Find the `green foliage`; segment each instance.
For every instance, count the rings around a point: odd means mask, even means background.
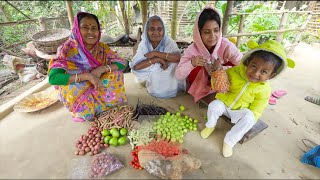
[[[208,2],[202,1],[194,1],[189,3],[187,8],[186,9],[186,13],[184,14],[188,14],[187,19],[191,21],[195,21],[197,15],[203,8],[206,4]],[[186,25],[183,30],[184,34],[182,35],[189,37],[187,36],[192,36],[193,30],[193,28],[194,24],[188,24],[190,25]]]
[[[303,32],[301,37],[301,41],[305,42],[309,44],[318,43],[320,42],[320,35],[316,36],[311,35],[307,32]]]
[[[14,42],[18,42],[21,38],[22,40],[23,36],[15,31],[15,27],[11,26],[5,26],[7,27],[2,27],[3,31],[3,41],[9,44],[13,43]]]
[[[216,10],[217,9],[221,16],[223,18],[225,10],[226,10],[227,1],[217,1],[215,5]]]

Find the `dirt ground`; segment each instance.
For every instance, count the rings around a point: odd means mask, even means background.
[[[192,173],[185,175],[185,179],[201,179],[258,178],[269,179],[273,178],[296,179],[320,179],[320,169],[300,163],[300,159],[306,149],[300,140],[306,138],[320,144],[320,126],[319,113],[320,107],[304,100],[305,95],[320,95],[320,85],[319,80],[320,74],[319,67],[320,48],[301,43],[296,47],[296,51],[291,56],[296,62],[296,69],[289,69],[278,78],[271,82],[273,90],[284,89],[289,93],[278,100],[276,105],[268,106],[261,119],[269,125],[267,129],[251,140],[242,145],[238,143],[234,149],[234,155],[229,158],[224,158],[221,151],[224,136],[231,126],[222,120],[218,122],[215,132],[207,139],[202,139],[199,134],[205,123],[203,117],[206,113],[206,108],[200,108],[198,104],[194,103],[190,95],[183,93],[172,99],[157,99],[149,96],[146,89],[135,83],[133,74],[129,73],[125,74],[125,86],[129,104],[135,105],[138,100],[148,103],[153,102],[173,112],[178,111],[179,105],[183,104],[186,108],[185,114],[200,120],[198,131],[188,132],[184,138],[183,148],[188,149],[189,153],[200,159],[202,163],[202,167]],[[75,142],[81,134],[85,133],[90,124],[72,122],[70,113],[59,102],[38,112],[28,113],[12,112],[0,121],[0,178],[70,178],[75,166],[81,165],[80,161],[91,156],[79,157],[73,155]],[[113,179],[146,179],[157,178],[144,171],[138,171],[130,167],[131,156],[130,151],[132,147],[128,144],[117,148],[111,147],[106,150],[116,155],[126,167],[106,177]]]

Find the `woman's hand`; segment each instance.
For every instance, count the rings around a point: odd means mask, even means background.
[[[191,64],[195,67],[198,66],[205,66],[207,63],[206,59],[205,59],[201,56],[193,56],[191,60]]]
[[[106,72],[106,68],[104,66],[100,66],[91,71],[91,74],[95,75],[96,77],[100,78],[102,74]]]
[[[159,58],[159,62],[161,66],[162,69],[165,70],[168,68],[168,63],[163,59]]]
[[[158,57],[157,54],[158,56],[158,51],[154,51],[150,52],[144,55],[145,57],[149,59],[153,58]]]
[[[88,79],[92,84],[93,85],[95,90],[99,89],[99,88],[103,87],[103,84],[101,80],[99,79],[101,78],[99,78],[95,75],[91,73],[88,73],[89,75]]]
[[[206,63],[205,68],[210,76],[212,75],[212,73],[218,70],[222,70],[223,68],[223,67],[220,62],[220,61],[215,60],[213,64],[207,64]]]
[[[164,70],[168,68],[168,63],[163,59],[155,57],[156,58],[152,58],[152,61],[156,63],[160,63],[161,68]]]

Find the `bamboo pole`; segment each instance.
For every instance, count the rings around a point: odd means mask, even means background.
[[[71,30],[73,28],[73,24],[74,20],[72,6],[72,1],[66,0],[67,9],[68,17],[70,25]]]
[[[244,25],[245,15],[241,15],[240,18],[239,28],[238,33],[242,33],[243,31]],[[237,37],[236,47],[239,47],[241,39],[241,36]]]
[[[171,38],[174,40],[176,40],[177,28],[177,17],[178,5],[178,1],[173,1],[172,4],[173,2],[172,7],[172,13],[171,28]]]
[[[148,9],[147,1],[142,0],[141,2],[140,0],[141,6],[142,21],[142,32],[144,32],[144,27],[147,21],[147,17],[148,19],[147,14],[147,7]]]
[[[287,13],[283,13],[281,17],[279,28],[279,30],[281,30],[285,29],[285,27],[288,17],[289,14]],[[278,33],[276,37],[276,41],[281,42],[283,38],[283,34],[285,33],[281,32],[279,33]]]
[[[23,41],[7,46],[3,47],[3,49],[9,49],[15,46],[17,46],[25,43],[31,41],[31,39],[28,39]]]
[[[229,23],[230,15],[232,10],[233,2],[233,1],[228,0],[227,2],[227,6],[224,14],[222,28],[222,34],[225,35],[227,34],[227,31]]]
[[[260,34],[275,33],[287,32],[292,31],[301,31],[305,29],[298,28],[294,28],[296,29],[291,29],[275,30],[269,30],[257,32],[249,33],[243,33],[235,34],[231,34],[223,35],[226,37],[232,37],[247,36],[259,35]]]
[[[0,46],[0,51],[2,51],[10,55],[11,55],[22,58],[22,57],[11,51],[3,48],[1,47]]]
[[[301,27],[301,29],[305,29],[308,23],[312,16],[311,12],[307,17],[306,21],[304,23]],[[302,31],[300,31],[297,35],[294,42],[292,43],[294,44],[298,44],[300,40],[302,33]],[[292,52],[294,50],[295,46],[291,46],[289,50],[289,52]]]
[[[16,7],[10,3],[6,0],[5,1],[5,2],[15,9],[29,19],[32,19],[30,17],[25,14]]]
[[[8,26],[21,24],[30,23],[34,23],[38,21],[37,19],[29,19],[31,20],[26,20],[14,22],[13,21],[7,22],[2,22],[0,23],[0,27],[4,26]]]
[[[320,22],[308,22],[308,24],[317,24],[315,25],[320,24]]]
[[[21,24],[32,23],[36,23],[40,20],[36,19],[29,19],[31,20],[27,20],[12,22],[14,21],[6,22],[0,22],[0,27],[5,26],[11,26]],[[65,16],[61,17],[47,18],[42,18],[46,21],[51,20],[64,19],[67,17]]]
[[[235,15],[253,15],[268,14],[275,14],[290,13],[295,13],[302,14],[309,13],[313,13],[313,11],[274,11],[272,12],[265,12],[249,13],[238,13],[240,12],[231,13],[230,16]]]

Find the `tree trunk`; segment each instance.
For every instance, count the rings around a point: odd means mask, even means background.
[[[279,28],[279,30],[285,29],[285,25],[286,25],[289,14],[287,13],[283,13],[281,17]],[[276,41],[281,42],[282,42],[283,36],[284,33],[278,33],[276,37]]]
[[[106,8],[108,6],[105,3],[105,2],[100,1],[99,4],[98,8],[99,7],[98,11],[100,15],[101,14],[102,14],[101,27],[103,29],[106,31],[108,27],[107,24],[108,19],[111,19],[107,17],[111,16],[109,15],[111,14],[107,13],[104,12],[108,12]]]
[[[67,7],[68,17],[70,25],[71,30],[73,28],[73,24],[74,20],[72,6],[72,1],[68,1],[68,0],[66,2]]]
[[[140,0],[141,6],[142,20],[142,32],[144,32],[144,27],[146,23],[148,18],[147,16],[147,12],[148,6],[147,1],[142,0],[141,2]]]
[[[127,5],[127,13],[126,11],[127,15],[128,23],[129,31],[130,35],[132,32],[133,24],[132,20],[131,16],[132,18],[132,11],[131,7],[132,9],[130,2],[131,1],[126,1]]]
[[[130,32],[129,28],[129,24],[126,12],[124,0],[117,1],[119,2],[119,3],[122,15],[123,18],[122,18],[124,22],[125,31],[126,35],[129,35],[129,30]]]
[[[298,1],[286,1],[285,8],[286,9],[292,10],[292,9],[298,5]]]
[[[172,3],[172,13],[171,28],[171,36],[173,40],[176,40],[177,28],[177,19],[178,5],[178,1],[172,1],[173,5]]]
[[[227,0],[229,1],[227,1],[227,5],[223,18],[222,31],[222,35],[226,35],[227,33],[228,26],[230,17],[229,14],[231,14],[234,1]]]

